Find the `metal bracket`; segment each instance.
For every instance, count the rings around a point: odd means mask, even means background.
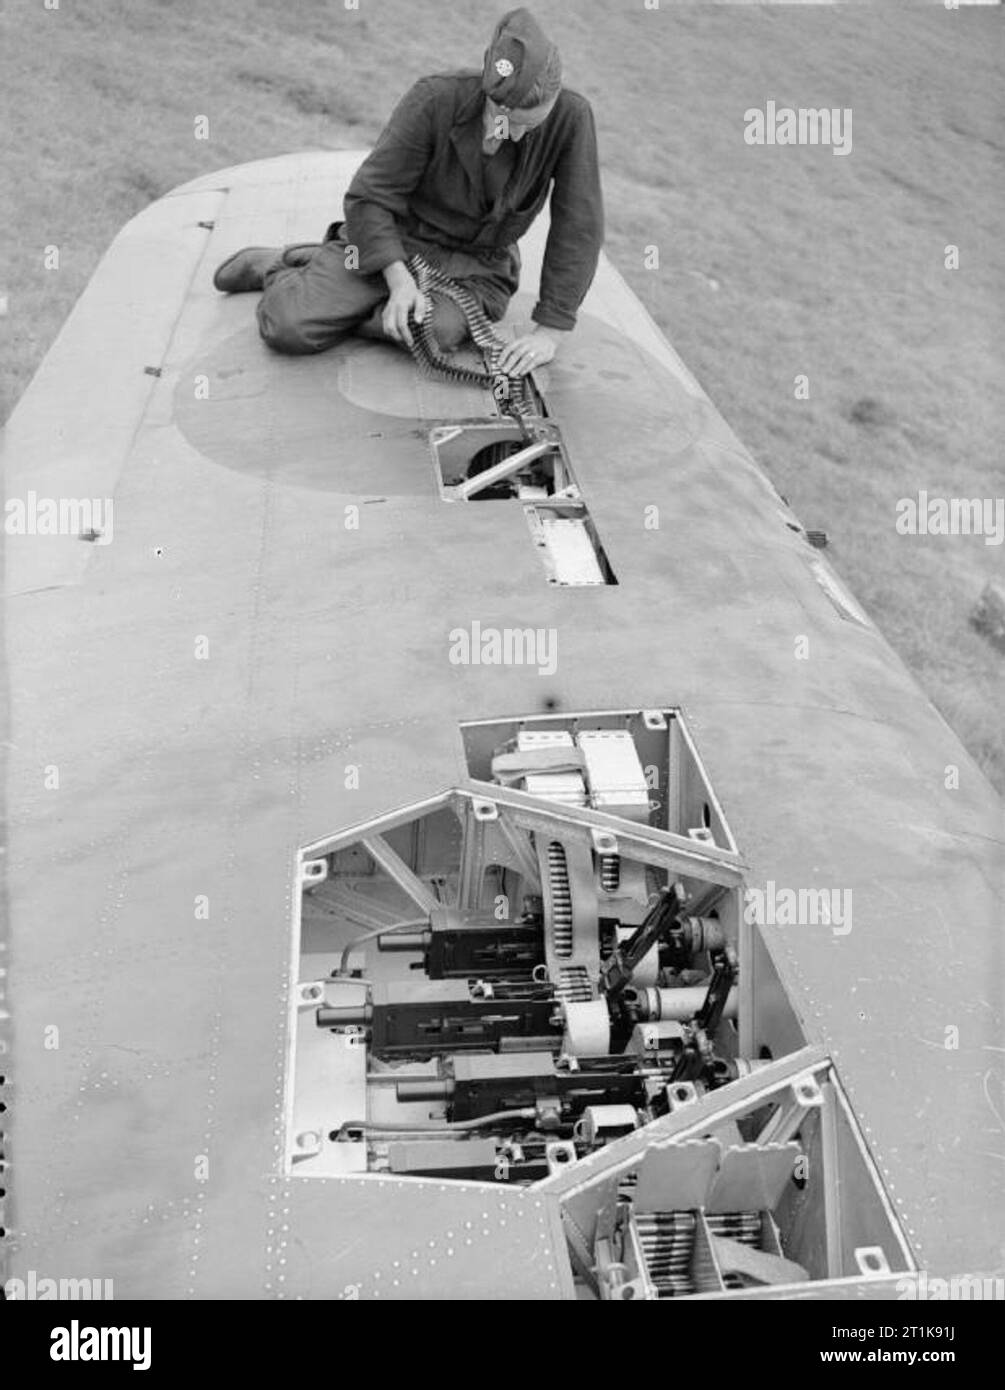
[[[594,850],[600,855],[618,855],[618,839],[612,832],[595,827],[591,827],[591,839]]]
[[[570,1141],[555,1141],[547,1144],[546,1149],[546,1159],[551,1174],[563,1171],[576,1162],[577,1155],[574,1143]]]
[[[294,1164],[304,1160],[318,1157],[321,1153],[323,1148],[323,1134],[316,1130],[307,1130],[299,1132],[295,1137],[294,1146],[289,1153],[290,1161]]]
[[[297,983],[297,1005],[298,1009],[315,1008],[325,1003],[325,997],[326,981],[322,980]]]
[[[427,917],[438,905],[436,898],[380,834],[364,836],[360,842],[375,861],[422,911]]]
[[[668,1086],[666,1090],[666,1096],[670,1112],[675,1112],[687,1106],[695,1104],[699,1098],[695,1085],[691,1082],[677,1082]]]
[[[891,1270],[887,1257],[882,1247],[876,1246],[854,1248],[854,1259],[863,1278],[882,1278],[891,1275]]]
[[[299,873],[301,888],[307,890],[315,887],[326,880],[328,876],[328,862],[326,857],[301,861]]]
[[[824,1095],[813,1073],[807,1073],[794,1079],[789,1089],[787,1097],[765,1124],[757,1139],[758,1144],[784,1143],[793,1138],[804,1122],[809,1110],[824,1107]]]

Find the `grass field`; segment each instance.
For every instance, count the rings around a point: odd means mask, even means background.
[[[827,530],[836,565],[995,784],[1005,791],[1005,659],[968,626],[969,611],[986,579],[1005,572],[1005,549],[975,536],[901,536],[895,529],[897,499],[917,496],[991,498],[1005,494],[1003,356],[1005,329],[1003,10],[889,4],[837,8],[663,5],[652,11],[640,0],[538,0],[532,7],[562,46],[568,82],[591,98],[598,118],[608,215],[608,253],[805,524]],[[363,147],[373,140],[398,94],[423,72],[477,64],[494,19],[506,7],[467,0],[359,0],[358,10],[334,0],[112,0],[7,1],[0,20],[0,81],[6,134],[0,197],[7,217],[0,272],[1,408],[9,413],[121,223],[172,186],[215,167],[299,149]],[[825,147],[751,147],[743,141],[743,114],[773,99],[779,106],[852,108],[853,150],[841,158]],[[944,248],[960,247],[960,269],[944,269]],[[210,140],[193,138],[198,115],[209,117]],[[795,399],[796,375],[809,378],[809,399]],[[646,269],[646,248],[659,248],[659,269]],[[44,266],[50,246],[59,247],[59,270]]]

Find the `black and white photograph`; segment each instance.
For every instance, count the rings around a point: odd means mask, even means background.
[[[258,1366],[237,1305],[265,1303],[256,1335],[290,1351],[318,1328],[295,1303],[643,1301],[681,1305],[665,1324],[699,1375],[724,1334],[768,1340],[791,1375],[834,1364],[978,1366],[1005,1277],[1005,31],[997,0],[532,0],[6,0],[0,11],[0,413],[4,483],[3,829],[0,913],[0,1280],[6,1332],[32,1365],[180,1376]]]

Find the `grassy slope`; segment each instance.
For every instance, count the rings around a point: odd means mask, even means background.
[[[827,528],[837,565],[999,788],[1005,788],[1002,660],[966,623],[985,577],[1002,572],[1005,550],[973,537],[899,537],[894,528],[896,500],[925,488],[933,495],[987,497],[1005,493],[1001,367],[1005,308],[1001,10],[947,13],[940,7],[767,8],[672,6],[648,12],[640,0],[537,0],[533,8],[561,42],[569,81],[593,99],[600,129],[608,208],[608,252],[805,524]],[[0,408],[9,412],[118,227],[151,199],[191,176],[236,162],[308,147],[358,147],[372,141],[397,94],[421,72],[475,63],[501,5],[453,0],[359,0],[358,12],[324,0],[60,0],[59,11],[45,11],[42,0],[8,0],[0,24],[0,87],[9,140],[0,190],[8,221],[0,265],[0,293],[10,296],[0,352]],[[742,140],[743,112],[772,98],[780,105],[853,107],[854,151],[842,159],[823,148],[750,148]],[[943,270],[943,246],[961,245],[961,270]],[[793,377],[809,376],[810,400],[794,400]],[[47,244],[60,247],[59,271],[42,268]],[[210,141],[193,139],[193,120],[209,116]],[[644,250],[659,246],[660,269],[645,270]]]

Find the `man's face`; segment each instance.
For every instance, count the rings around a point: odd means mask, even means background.
[[[517,143],[521,140],[526,132],[536,128],[543,123],[554,107],[558,96],[557,92],[551,99],[537,106],[529,108],[508,108],[497,103],[487,96],[486,101],[485,126],[487,140],[498,141],[509,139]]]

